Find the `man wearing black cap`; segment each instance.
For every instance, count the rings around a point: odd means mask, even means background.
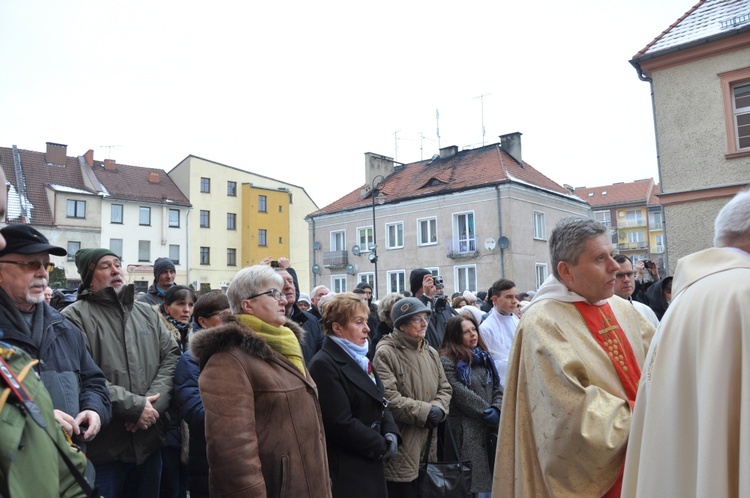
[[[134,285],[125,285],[120,257],[107,249],[80,249],[75,256],[75,262],[82,280],[76,302],[65,308],[63,314],[82,330],[95,362],[101,367],[107,379],[113,414],[112,421],[89,446],[88,456],[97,467],[96,484],[104,497],[159,496],[161,469],[161,448],[164,443],[164,431],[168,422],[163,416],[169,405],[173,389],[173,378],[179,355],[179,347],[154,308],[146,303],[136,302]]]
[[[444,295],[438,293],[438,288],[430,271],[423,268],[416,268],[411,271],[409,279],[411,292],[414,297],[418,299],[431,310],[431,314],[425,339],[434,349],[439,350],[444,335],[446,323],[455,313],[447,304],[447,301]]]
[[[139,297],[139,301],[152,305],[159,305],[163,304],[166,291],[175,284],[176,267],[172,261],[166,257],[156,258],[153,266],[154,272],[154,282],[148,289],[146,293]]]
[[[50,261],[50,255],[66,256],[65,249],[50,244],[47,238],[29,225],[6,225],[0,232],[7,241],[6,247],[0,251],[0,327],[3,332],[3,341],[24,350],[33,358],[40,360],[35,368],[51,396],[56,420],[65,431],[79,442],[91,441],[103,426],[109,423],[111,416],[110,400],[104,375],[89,353],[80,330],[46,302],[45,293],[49,277],[48,272],[55,266]]]

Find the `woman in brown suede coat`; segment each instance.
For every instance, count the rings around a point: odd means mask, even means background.
[[[298,337],[302,329],[291,330],[285,316],[286,299],[281,292],[284,280],[267,265],[256,265],[239,271],[228,288],[227,295],[236,322],[207,330],[193,338],[190,349],[201,367],[199,386],[205,413],[205,431],[210,472],[211,496],[323,498],[332,496],[324,434],[316,386],[306,370]]]

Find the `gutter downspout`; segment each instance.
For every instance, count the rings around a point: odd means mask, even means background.
[[[315,224],[315,220],[313,216],[309,219],[311,220],[312,240],[313,256],[312,261],[313,267],[316,263],[316,257],[317,251],[315,248],[316,235]],[[313,288],[317,286],[317,273],[313,272]]]
[[[636,70],[638,77],[641,81],[648,82],[650,87],[650,94],[651,100],[653,121],[656,150],[657,169],[659,178],[660,193],[663,193],[664,187],[662,177],[662,172],[660,158],[659,138],[657,132],[656,109],[655,104],[653,80],[644,74],[639,63],[639,62],[632,60],[630,62]],[[666,273],[669,274],[668,254],[668,241],[666,217],[665,215],[663,220],[664,228],[664,244],[665,248],[664,255],[664,268]],[[664,215],[664,209],[662,206],[662,212]]]
[[[192,207],[187,207],[186,224],[186,237],[185,241],[186,253],[185,259],[186,263],[186,273],[187,283],[186,285],[190,286],[192,282],[190,278],[190,269],[191,271],[190,262],[190,235],[189,237],[190,229],[190,214]],[[201,289],[194,289],[194,292],[199,292]]]
[[[499,185],[495,185],[496,193],[497,208],[498,226],[498,244],[503,232],[502,228],[501,209],[501,203],[500,196]],[[504,250],[500,247],[500,277],[505,279],[504,268]]]

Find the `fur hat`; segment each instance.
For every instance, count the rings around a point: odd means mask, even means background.
[[[391,310],[391,317],[394,324],[394,328],[398,328],[412,316],[422,313],[426,313],[429,317],[431,313],[430,309],[428,308],[417,298],[410,297],[401,299],[395,302]]]
[[[162,257],[156,259],[153,266],[154,274],[155,279],[158,280],[162,272],[169,270],[176,270],[174,263],[170,259],[166,257]]]
[[[430,271],[423,268],[416,268],[411,271],[409,279],[410,283],[410,288],[412,295],[416,295],[417,291],[422,288],[422,283],[425,275],[429,275],[432,273]]]

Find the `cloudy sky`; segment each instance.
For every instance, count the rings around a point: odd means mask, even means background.
[[[586,187],[658,176],[649,85],[639,80],[628,60],[698,0],[595,0],[391,1],[366,2],[321,1],[250,2],[25,0],[0,2],[0,145],[43,151],[47,141],[68,144],[68,155],[80,155],[93,148],[96,159],[113,158],[122,163],[168,170],[191,154],[303,186],[320,208],[364,183],[364,152],[376,152],[406,163],[430,157],[442,146],[472,147],[498,141],[499,134],[522,132],[524,160],[557,182]]]

